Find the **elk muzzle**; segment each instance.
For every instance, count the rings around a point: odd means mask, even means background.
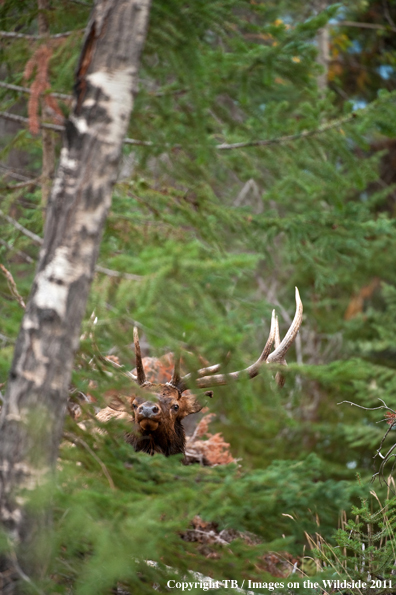
[[[142,430],[147,431],[154,431],[157,429],[160,422],[161,414],[161,410],[158,404],[151,402],[146,402],[138,406],[135,414],[136,420]]]

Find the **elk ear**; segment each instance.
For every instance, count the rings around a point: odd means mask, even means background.
[[[181,417],[185,417],[189,415],[194,413],[198,413],[203,408],[203,404],[198,401],[194,395],[190,394],[183,394],[180,400],[181,408]]]

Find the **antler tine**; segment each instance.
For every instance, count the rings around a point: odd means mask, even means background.
[[[281,341],[280,339],[280,336],[279,323],[277,315],[275,317],[275,328],[274,345],[276,350],[279,346]]]
[[[296,311],[294,318],[290,327],[284,338],[277,348],[269,355],[267,359],[267,363],[280,363],[284,358],[287,352],[294,341],[299,329],[301,325],[303,312],[303,305],[299,293],[297,286],[295,289]]]
[[[138,385],[142,385],[146,382],[146,378],[143,366],[142,360],[139,340],[138,331],[137,327],[135,325],[133,332],[134,336],[135,354],[136,363],[137,379]]]
[[[230,381],[239,379],[241,375],[247,374],[251,379],[259,374],[260,368],[264,362],[271,363],[284,363],[284,357],[294,340],[300,327],[302,321],[303,307],[297,287],[295,291],[296,303],[296,312],[292,323],[287,333],[282,342],[280,342],[278,321],[274,310],[272,314],[270,333],[266,344],[262,353],[256,362],[244,370],[228,373],[230,374],[218,374],[211,376],[207,376],[195,379],[195,383],[198,388],[207,388],[209,387],[228,384]],[[274,342],[278,343],[274,352],[270,354],[271,349]],[[187,380],[186,376],[183,380]]]
[[[280,336],[278,317],[276,315],[275,341],[274,339],[275,350],[276,349],[277,349],[281,343]],[[276,383],[277,383],[279,387],[283,387],[285,383],[285,377],[279,372],[277,372],[275,376]],[[286,361],[284,358],[280,363],[284,365],[287,365]]]
[[[250,378],[253,378],[259,374],[260,367],[267,360],[268,356],[271,351],[275,338],[277,320],[276,317],[275,310],[272,311],[271,324],[269,335],[263,351],[257,361],[249,367],[242,371],[232,372],[228,374],[219,374],[196,379],[196,385],[200,388],[204,388],[221,385],[226,385],[231,380],[237,380],[241,374],[245,374],[247,373]]]
[[[176,360],[175,361],[174,368],[171,380],[167,383],[168,385],[172,386],[181,392],[181,393],[187,390],[187,386],[181,377],[180,372],[180,356],[179,356],[174,359]]]

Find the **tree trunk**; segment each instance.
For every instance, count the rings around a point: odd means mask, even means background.
[[[150,0],[97,0],[88,25],[76,76],[75,97],[71,116],[66,124],[66,131],[57,174],[48,203],[44,240],[32,289],[17,341],[0,422],[0,521],[8,536],[13,551],[7,559],[2,559],[0,593],[18,592],[18,580],[45,573],[46,552],[32,546],[48,521],[48,511],[39,516],[29,511],[28,494],[50,476],[56,461],[66,408],[74,354],[78,344],[81,324],[98,254],[102,232],[110,204],[124,137],[129,121],[134,94],[137,88],[139,59],[147,28]]]

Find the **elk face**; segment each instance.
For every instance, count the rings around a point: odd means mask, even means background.
[[[185,445],[185,436],[183,427],[181,423],[182,419],[188,415],[200,411],[202,406],[193,396],[188,394],[182,395],[179,389],[169,384],[157,384],[145,382],[143,389],[149,392],[148,399],[141,395],[131,398],[131,405],[134,419],[135,431],[127,435],[127,441],[133,445],[135,449],[153,454],[158,451],[166,456],[178,453],[183,453]]]

